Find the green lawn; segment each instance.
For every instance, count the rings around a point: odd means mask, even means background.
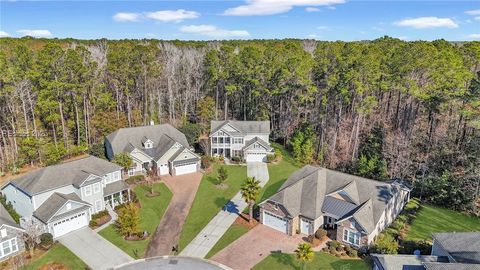
[[[140,227],[142,231],[147,231],[152,235],[155,231],[169,203],[172,196],[171,192],[164,183],[156,183],[154,186],[155,191],[161,195],[154,197],[149,197],[145,196],[150,192],[150,186],[137,186],[134,190],[141,204],[140,215]],[[134,258],[139,258],[143,257],[151,237],[145,240],[139,241],[126,241],[116,230],[114,225],[110,225],[98,233]]]
[[[454,211],[442,208],[428,205],[423,205],[412,223],[407,235],[406,240],[424,240],[431,241],[432,237],[431,238],[432,233],[439,232],[452,232],[475,231],[480,231],[480,219],[478,218]]]
[[[213,164],[213,173],[205,174],[202,179],[191,208],[183,227],[179,242],[179,249],[183,250],[193,239],[208,223],[221,209],[239,190],[241,185],[245,180],[247,176],[246,171],[247,171],[246,166],[236,166],[230,165],[225,167],[228,173],[228,177],[225,182],[228,186],[228,188],[223,190],[216,187],[217,181],[217,171],[221,164]]]
[[[341,259],[322,252],[315,252],[315,256],[312,262],[307,263],[305,269],[338,270],[348,269],[349,270],[364,270],[372,269],[365,262],[359,259]],[[275,253],[270,255],[263,260],[259,263],[252,269],[257,270],[267,270],[271,269],[280,270],[284,269],[286,270],[297,269],[301,269],[301,263],[297,261],[294,254]]]
[[[277,192],[280,187],[293,172],[299,169],[299,167],[287,151],[284,150],[284,148],[277,144],[272,144],[272,146],[281,150],[283,155],[283,159],[277,164],[268,164],[269,176],[269,180],[265,186],[262,189],[257,199],[257,203],[261,202],[268,198]],[[248,229],[239,225],[233,224],[220,239],[212,249],[207,255],[206,257],[209,258],[239,238],[248,231]],[[245,209],[246,214],[249,209]]]
[[[73,270],[80,269],[86,269],[86,264],[64,246],[60,244],[55,244],[52,248],[36,260],[26,266],[22,267],[21,270],[33,270],[37,269],[46,264],[55,262],[63,264],[69,268]]]

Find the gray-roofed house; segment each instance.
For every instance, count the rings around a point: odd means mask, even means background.
[[[448,262],[448,258],[440,256],[424,255],[398,255],[376,254],[371,254],[373,266],[373,270],[425,270],[424,263],[436,263],[438,262],[443,263]]]
[[[51,233],[55,238],[74,230],[87,226],[93,214],[106,209],[107,205],[113,207],[129,199],[130,192],[128,184],[122,180],[121,167],[115,164],[93,156],[83,158],[59,164],[41,168],[21,176],[10,181],[2,188],[2,192],[21,216],[21,225],[25,226],[29,222],[36,222],[43,226],[45,232]]]
[[[168,174],[175,175],[179,175],[197,172],[200,168],[200,157],[196,155],[189,145],[185,135],[170,124],[166,124],[154,125],[152,122],[151,125],[119,129],[107,136],[105,140],[105,148],[108,159],[113,160],[115,155],[124,152],[128,153],[134,162],[134,166],[128,169],[127,173],[130,176],[137,174],[144,174],[151,169],[158,175],[164,175]]]
[[[309,235],[313,234],[320,228],[336,230],[336,239],[347,244],[360,248],[369,246],[378,234],[382,231],[395,219],[409,199],[410,189],[398,181],[390,183],[377,181],[314,166],[307,165],[293,173],[281,187],[278,192],[266,200],[260,203],[260,222],[272,228],[290,235],[298,233]]]
[[[0,205],[0,261],[3,261],[24,251],[25,249],[25,245],[22,239],[24,229],[16,223],[1,203]]]
[[[273,149],[270,145],[269,141],[270,129],[270,121],[241,121],[227,120],[225,121],[211,121],[210,142],[210,146],[211,156],[223,156],[227,158],[236,157],[243,157],[248,162],[266,162],[268,154],[273,154]]]
[[[441,256],[447,256],[452,264],[453,263],[480,264],[480,232],[451,232],[447,233],[433,233],[432,236],[433,241],[432,248],[432,255]]]

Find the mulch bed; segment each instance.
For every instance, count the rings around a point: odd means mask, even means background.
[[[112,219],[110,215],[109,214],[105,214],[107,215],[104,215],[96,219],[95,218],[96,224],[97,225],[90,228],[95,229],[103,225],[108,222]]]
[[[66,266],[60,263],[52,262],[54,263],[50,263],[46,264],[39,268],[39,270],[66,270],[70,269]]]
[[[149,191],[146,195],[146,197],[152,198],[150,197],[156,197],[160,195],[160,193],[159,192],[155,192],[151,193]]]
[[[260,223],[255,219],[253,219],[251,223],[248,221],[249,217],[249,215],[244,213],[241,213],[236,219],[234,222],[234,224],[239,225],[246,228],[250,230],[251,229],[257,225]]]

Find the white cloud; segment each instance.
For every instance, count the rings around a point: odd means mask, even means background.
[[[418,17],[420,18],[406,19],[393,23],[398,26],[400,26],[411,27],[417,29],[438,28],[436,27],[457,28],[458,24],[451,19],[449,18],[427,17]]]
[[[327,6],[327,9],[334,10],[336,10],[336,7],[334,6]]]
[[[476,9],[478,10],[473,10],[465,11],[466,14],[473,15],[480,15],[480,9]]]
[[[36,30],[28,29],[22,29],[17,31],[17,33],[21,34],[23,36],[28,36],[40,38],[47,38],[52,36],[52,34],[49,30],[45,30],[35,29]]]
[[[319,8],[313,7],[307,7],[304,9],[308,12],[318,12],[321,10]]]
[[[134,13],[118,12],[120,13],[116,13],[113,17],[114,20],[118,22],[134,22],[139,20],[141,16],[142,15],[138,13]]]
[[[327,26],[318,26],[317,29],[320,30],[329,30],[329,27]]]
[[[480,34],[471,34],[466,36],[469,38],[474,39],[480,39]]]
[[[213,25],[188,25],[180,27],[180,31],[184,33],[188,33],[201,35],[209,37],[218,39],[229,38],[244,38],[250,36],[249,32],[244,30],[228,30],[219,28]]]
[[[321,6],[328,6],[336,4],[340,4],[345,2],[345,0],[246,0],[246,4],[231,8],[225,10],[223,14],[229,16],[243,16],[266,15],[281,14],[290,11],[293,7],[300,6],[306,6],[310,7]]]
[[[7,32],[3,31],[0,31],[0,38],[3,37],[9,37],[10,36]]]
[[[186,19],[192,19],[197,18],[201,15],[198,12],[185,10],[183,9],[180,9],[176,10],[165,10],[153,12],[147,12],[145,13],[145,17],[151,19],[164,22],[180,22]]]
[[[480,21],[480,16],[476,16],[478,17],[474,17],[475,20]]]

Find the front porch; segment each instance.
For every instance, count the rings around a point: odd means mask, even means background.
[[[129,201],[131,200],[130,191],[128,184],[123,181],[117,181],[106,185],[104,189],[104,198],[105,206],[109,205],[112,209],[119,205]]]

